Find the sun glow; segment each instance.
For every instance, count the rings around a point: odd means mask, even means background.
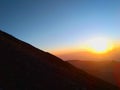
[[[92,52],[95,53],[100,53],[100,54],[109,52],[110,51],[113,49],[113,43],[109,40],[105,38],[96,38],[89,40],[87,43],[87,49]]]

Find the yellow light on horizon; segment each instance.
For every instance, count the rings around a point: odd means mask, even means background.
[[[113,43],[109,40],[105,38],[99,38],[101,37],[97,38],[94,38],[90,40],[87,42],[87,46],[86,49],[91,52],[101,54],[106,53],[112,50],[113,48]]]

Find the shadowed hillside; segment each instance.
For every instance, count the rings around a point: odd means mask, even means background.
[[[74,67],[70,64],[61,60],[61,59],[53,55],[46,52],[40,50],[24,42],[19,40],[8,34],[1,31],[0,32],[0,88],[2,88],[5,90],[119,90],[117,87],[113,85],[94,77]]]

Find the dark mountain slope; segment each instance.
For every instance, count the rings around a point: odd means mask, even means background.
[[[19,40],[8,34],[1,31],[0,32],[0,87],[6,90],[119,90],[118,88],[97,78],[93,77],[82,71],[77,69],[71,65],[66,62],[63,61],[55,56],[48,53],[40,50],[24,42]]]

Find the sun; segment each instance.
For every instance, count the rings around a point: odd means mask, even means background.
[[[89,47],[87,47],[89,51],[96,53],[100,53],[100,54],[109,52],[110,51],[113,49],[113,43],[109,40],[105,38],[99,38],[101,37],[97,38],[94,38],[88,41],[87,46]]]

